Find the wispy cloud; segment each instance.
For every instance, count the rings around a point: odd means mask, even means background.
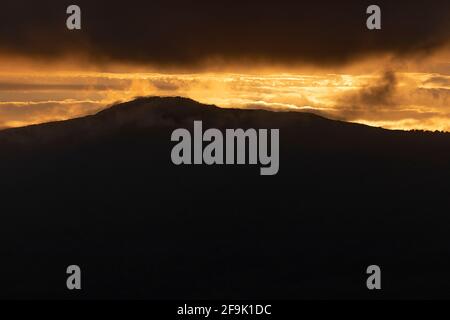
[[[227,73],[176,74],[140,73],[102,73],[90,72],[79,74],[64,73],[23,75],[0,74],[0,127],[19,126],[49,121],[67,119],[93,113],[118,101],[127,101],[139,96],[155,95],[186,96],[204,103],[213,104],[226,108],[244,108],[311,112],[332,118],[376,125],[397,129],[410,129],[449,130],[450,98],[449,77],[438,73],[400,72],[389,69],[381,73],[353,74],[249,74]]]

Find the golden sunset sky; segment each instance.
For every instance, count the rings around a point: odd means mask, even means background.
[[[82,11],[82,30],[70,31],[65,27],[67,3],[45,0],[34,3],[22,0],[5,1],[0,12],[0,128],[17,127],[57,120],[63,120],[95,113],[117,102],[130,100],[139,96],[181,96],[225,108],[260,108],[278,111],[312,112],[329,118],[395,129],[450,130],[450,4],[447,0],[423,1],[379,1],[382,11],[382,30],[369,31],[366,27],[368,1],[356,0],[338,2],[329,0],[266,2],[251,0],[240,3],[226,3],[200,0],[196,2],[178,1],[172,2],[131,0],[126,4],[103,1],[78,1]]]
[[[278,111],[312,112],[330,118],[393,129],[417,129],[450,131],[450,57],[447,50],[429,57],[419,57],[401,62],[389,57],[377,58],[335,69],[305,68],[298,66],[296,71],[277,66],[259,65],[253,69],[240,66],[224,66],[220,70],[191,73],[185,72],[154,72],[151,67],[115,65],[103,66],[104,70],[99,67],[67,62],[51,65],[13,57],[3,57],[0,69],[0,128],[23,126],[58,120],[63,120],[95,113],[115,103],[130,100],[136,97],[153,95],[189,97],[203,103],[212,104],[225,108],[260,108]]]

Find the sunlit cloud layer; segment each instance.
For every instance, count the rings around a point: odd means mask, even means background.
[[[95,113],[117,102],[130,100],[139,96],[159,95],[166,96],[184,96],[209,104],[214,104],[224,108],[252,108],[282,111],[310,112],[335,119],[361,123],[393,129],[417,129],[450,131],[450,76],[446,73],[397,71],[387,69],[381,72],[354,74],[318,72],[309,74],[295,73],[217,73],[175,74],[132,72],[128,73],[72,72],[0,72],[0,128],[15,127],[57,120],[63,120]]]

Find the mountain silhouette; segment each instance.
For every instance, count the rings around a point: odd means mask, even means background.
[[[146,97],[113,106],[95,115],[64,121],[0,131],[0,166],[2,173],[0,185],[2,221],[0,227],[3,282],[0,297],[15,298],[59,298],[242,299],[364,298],[450,298],[450,284],[450,238],[449,227],[450,134],[440,133],[394,131],[326,119],[309,113],[223,109],[179,97]],[[205,128],[280,129],[280,170],[277,176],[259,176],[259,166],[174,166],[170,157],[174,143],[170,140],[173,129],[184,128],[192,131],[194,121],[202,120]],[[65,284],[67,265],[78,264],[83,269],[83,292],[75,294],[67,291]],[[378,295],[368,291],[365,284],[367,266],[380,265],[383,271],[383,293]]]

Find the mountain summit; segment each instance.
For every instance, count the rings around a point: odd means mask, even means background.
[[[176,97],[142,97],[131,101],[114,105],[94,115],[64,121],[54,122],[20,128],[8,129],[0,133],[0,141],[11,140],[17,140],[23,142],[27,139],[37,139],[33,142],[58,140],[68,136],[77,136],[81,139],[100,135],[111,134],[115,131],[134,128],[141,129],[156,127],[170,127],[174,126],[185,127],[190,127],[193,120],[203,120],[208,121],[213,125],[220,126],[224,124],[235,126],[251,122],[258,125],[257,121],[263,121],[259,125],[269,125],[273,122],[276,126],[281,118],[287,119],[286,114],[257,110],[222,109],[212,105],[204,105],[188,98]],[[289,113],[289,118],[294,118],[296,122],[314,121],[318,122],[326,120],[317,116],[305,113]]]

